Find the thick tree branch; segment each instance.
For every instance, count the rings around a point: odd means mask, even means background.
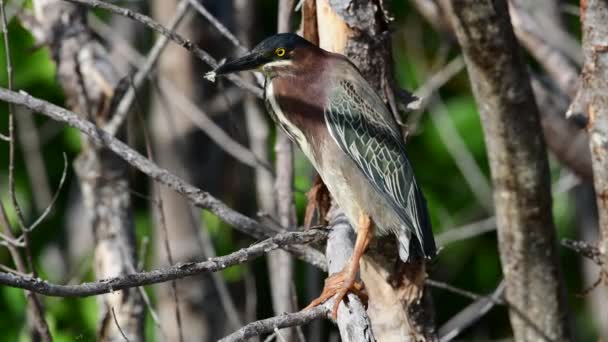
[[[506,283],[506,296],[510,306],[510,317],[516,340],[539,340],[548,337],[553,340],[566,341],[570,340],[567,315],[567,306],[558,257],[556,236],[552,213],[549,170],[544,141],[538,133],[541,129],[538,109],[535,102],[526,68],[510,22],[507,3],[503,0],[451,0],[449,12],[455,32],[462,49],[482,121],[494,188],[500,255]]]
[[[142,272],[76,285],[60,285],[47,282],[38,278],[26,277],[0,271],[0,284],[13,287],[25,289],[47,296],[64,297],[84,297],[108,293],[130,288],[165,282],[207,272],[214,272],[225,269],[231,266],[243,263],[263,255],[272,250],[287,246],[310,243],[324,239],[328,235],[324,230],[315,229],[304,232],[296,232],[282,233],[251,246],[225,256],[210,259],[200,262],[181,263],[168,267],[146,272]]]
[[[588,119],[587,130],[589,134],[589,146],[592,157],[594,186],[599,217],[599,227],[600,235],[599,250],[603,255],[603,272],[608,278],[608,2],[604,0],[587,0],[586,5],[586,10],[582,12],[584,65],[582,73],[582,89],[585,101],[583,103]]]
[[[0,88],[0,100],[24,106],[31,110],[45,115],[57,121],[65,123],[77,129],[90,137],[92,142],[108,148],[131,165],[155,180],[181,194],[190,200],[197,207],[211,211],[221,219],[235,228],[257,239],[263,239],[274,235],[280,231],[276,227],[266,226],[242,214],[235,211],[208,193],[188,183],[152,162],[122,142],[93,124],[81,118],[76,114],[68,110],[40,99],[35,98],[25,93],[18,93],[10,91],[4,88]],[[296,246],[290,246],[286,249],[296,257],[326,271],[326,263],[322,253],[310,247]]]

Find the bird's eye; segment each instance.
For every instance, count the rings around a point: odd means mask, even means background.
[[[283,57],[285,55],[286,51],[284,48],[277,48],[275,51],[276,56],[281,57]]]

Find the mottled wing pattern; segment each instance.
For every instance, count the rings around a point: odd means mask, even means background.
[[[432,257],[435,252],[435,246],[425,202],[421,192],[418,188],[405,150],[405,146],[395,121],[382,102],[371,89],[357,89],[349,80],[340,80],[330,96],[325,112],[326,121],[331,135],[343,151],[348,154],[377,190],[384,194],[391,206],[396,211],[404,225],[408,229],[415,235],[420,245],[421,251],[425,256]],[[399,230],[403,227],[394,227]]]

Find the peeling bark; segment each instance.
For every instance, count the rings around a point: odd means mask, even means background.
[[[553,340],[568,341],[571,337],[568,325],[567,306],[557,251],[556,236],[552,215],[549,171],[544,141],[538,133],[541,129],[539,115],[521,53],[511,26],[506,1],[451,0],[450,14],[457,37],[462,48],[482,121],[494,188],[500,256],[506,284],[506,296],[510,309],[510,318],[516,341]]]
[[[599,216],[599,228],[600,234],[599,249],[603,256],[603,268],[604,278],[608,285],[608,3],[603,0],[587,0],[586,5],[586,10],[582,12],[584,65],[581,77],[582,81],[582,89],[585,101],[581,104],[586,111],[588,119],[587,129],[589,136],[589,146],[592,157],[594,185]]]
[[[396,243],[392,236],[373,243],[361,262],[361,277],[370,295],[368,312],[376,338],[380,341],[436,340],[432,302],[429,292],[424,290],[424,280],[427,276],[424,264],[402,264],[398,259]],[[319,39],[319,46],[327,50],[344,54],[354,62],[366,78],[375,87],[396,116],[398,102],[405,108],[412,98],[410,94],[395,87],[393,76],[390,34],[388,30],[388,24],[391,19],[385,10],[383,1],[323,0],[317,0],[316,4]]]
[[[82,7],[55,0],[39,0],[34,2],[37,20],[44,30],[57,70],[58,79],[65,93],[68,107],[102,126],[107,122],[111,114],[110,105],[119,76],[104,46],[98,42],[86,23],[86,10]],[[136,263],[134,230],[128,180],[128,165],[114,154],[107,150],[88,143],[83,136],[84,148],[74,165],[80,182],[84,205],[87,211],[88,223],[92,229],[95,241],[94,264],[96,278],[100,279],[129,274],[134,272]],[[99,297],[100,310],[98,332],[98,338],[103,341],[118,341],[124,339],[120,329],[132,341],[143,341],[143,301],[137,289],[129,289],[105,295]]]

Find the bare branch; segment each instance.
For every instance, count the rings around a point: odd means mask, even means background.
[[[158,213],[162,234],[163,244],[169,265],[174,263],[171,250],[169,243],[169,239],[165,216],[163,199],[160,193],[159,185],[155,181],[154,185],[156,188],[154,192],[155,196],[155,201],[157,208],[156,212]],[[130,87],[133,92],[136,103],[136,112],[143,133],[147,156],[152,162],[154,159],[148,131],[141,113],[141,107],[137,98],[137,91],[133,81],[131,78]],[[175,303],[175,314],[179,339],[180,342],[184,342],[179,301],[179,296],[177,290],[177,286],[175,281],[171,281],[171,288]],[[145,295],[145,292],[140,287],[140,292]],[[185,0],[180,4],[180,5],[184,4]],[[145,300],[146,304],[150,300]],[[187,8],[185,4],[183,8]]]
[[[435,237],[436,241],[438,245],[444,245],[478,236],[479,235],[496,230],[496,220],[494,216],[488,218],[467,224],[459,227],[448,229],[443,232]]]
[[[447,342],[452,340],[462,333],[467,328],[471,326],[483,317],[497,304],[503,304],[505,303],[503,298],[505,289],[504,279],[495,290],[489,295],[480,297],[472,303],[451,318],[440,328],[438,333],[440,342]]]
[[[35,278],[37,274],[36,269],[32,254],[28,228],[26,227],[24,218],[16,196],[14,175],[15,161],[15,140],[14,109],[12,104],[9,104],[9,164],[9,192],[12,203],[18,219],[19,225],[22,231],[23,243],[28,266]],[[53,340],[47,323],[44,317],[44,311],[41,303],[36,295],[28,292],[27,295],[28,299],[29,311],[34,320],[37,331],[40,335],[43,341],[48,342]],[[1,24],[3,35],[7,74],[9,91],[13,90],[13,80],[11,54],[6,12],[4,1],[0,0],[0,8]],[[20,260],[19,254],[14,250],[13,258],[20,272],[25,272],[26,268]],[[1,209],[5,223],[7,233],[12,235],[11,227],[6,216],[3,205]]]
[[[115,113],[104,128],[111,134],[115,135],[121,125],[127,116],[135,98],[137,89],[139,89],[148,76],[169,41],[169,37],[164,35],[159,37],[150,51],[147,58],[141,66],[139,70],[133,78],[132,85],[123,96],[118,105]],[[168,28],[169,32],[174,32],[185,17],[189,8],[188,0],[182,0],[177,7],[174,16],[170,21]]]
[[[136,12],[98,0],[66,0],[66,1],[83,5],[93,8],[101,8],[109,11],[115,14],[123,16],[137,21],[143,24],[149,28],[167,37],[193,54],[211,67],[215,69],[218,65],[217,61],[205,51],[199,48],[189,40],[174,32],[172,32],[149,17]],[[251,92],[258,97],[263,98],[262,90],[257,86],[245,81],[241,78],[235,75],[229,75],[226,77],[238,86]]]
[[[314,320],[328,317],[330,309],[329,305],[325,304],[309,310],[303,310],[296,313],[286,313],[279,316],[266,319],[250,323],[237,331],[219,341],[220,342],[229,342],[244,341],[252,337],[274,332],[277,329],[297,326],[306,324]]]
[[[254,258],[259,257],[272,250],[286,246],[311,243],[323,239],[327,234],[321,230],[311,230],[304,232],[296,232],[282,233],[251,246],[225,256],[210,259],[200,262],[179,263],[172,266],[151,271],[127,274],[123,276],[111,278],[94,282],[83,283],[78,285],[60,285],[47,282],[38,278],[16,276],[10,273],[0,272],[0,284],[13,287],[25,289],[47,296],[62,297],[84,297],[108,293],[135,287],[165,282],[207,272],[214,272],[225,269],[231,266],[246,262]]]
[[[67,156],[65,153],[63,153],[64,165],[61,178],[57,189],[50,202],[46,208],[36,221],[29,226],[28,230],[32,231],[46,218],[51,211],[58,198],[61,191],[64,185],[67,174],[68,167]]]
[[[246,52],[247,48],[239,41],[237,37],[236,37],[216,18],[197,0],[187,0],[190,4],[193,7],[204,17],[224,36],[241,52]]]
[[[209,113],[213,113],[219,107],[218,103],[221,102],[221,107],[223,111],[226,103],[224,98],[219,101],[210,101],[207,112],[203,110],[184,94],[178,90],[178,88],[174,82],[161,75],[156,78],[161,95],[166,95],[167,100],[173,104],[178,108],[177,113],[186,116],[212,140],[215,144],[237,160],[251,167],[261,167],[272,173],[272,169],[266,161],[260,159],[254,153],[227,134],[224,130],[211,119]],[[91,24],[95,30],[107,40],[111,41],[120,46],[127,58],[133,63],[143,65],[147,60],[123,38],[114,34],[111,30],[105,23],[93,16],[91,19]],[[234,94],[234,90],[238,90],[238,96],[243,93],[234,87],[232,92],[226,92],[221,96],[235,97],[229,95]]]

